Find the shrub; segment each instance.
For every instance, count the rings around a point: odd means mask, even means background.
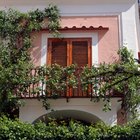
[[[35,138],[35,133],[36,131],[33,125],[26,123],[21,122],[18,120],[13,121],[5,117],[1,117],[3,118],[0,118],[0,140],[34,140]]]
[[[108,126],[103,123],[101,123],[94,125],[85,125],[79,122],[73,121],[72,120],[67,123],[64,121],[60,122],[52,121],[47,124],[40,122],[36,124],[30,124],[22,122],[18,120],[13,120],[6,118],[8,117],[3,117],[1,118],[0,119],[0,140],[140,140],[140,120],[135,121],[128,124],[124,126]]]

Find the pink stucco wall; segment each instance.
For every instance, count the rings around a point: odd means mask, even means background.
[[[111,17],[102,18],[105,25],[108,25],[109,29],[106,33],[106,31],[101,31],[103,30],[98,31],[99,35],[99,45],[98,43],[99,49],[99,62],[102,63],[102,62],[111,63],[117,60],[118,60],[119,56],[117,54],[118,49],[120,48],[119,33],[119,24],[118,17],[113,16]]]
[[[32,48],[30,50],[31,57],[32,61],[35,66],[40,66],[41,62],[41,34],[43,33],[39,32],[33,32],[31,35],[32,39],[31,37],[32,41]]]
[[[74,33],[83,32],[97,32],[98,34],[98,49],[99,63],[104,63],[102,62],[111,63],[118,59],[118,57],[117,52],[120,46],[119,39],[119,25],[118,16],[96,16],[92,17],[90,16],[88,17],[61,17],[61,26],[62,28],[66,27],[71,28],[74,26],[78,28],[80,28],[84,26],[88,28],[92,26],[93,27],[98,28],[99,26],[106,27],[109,29],[107,30],[97,30],[99,29],[93,30],[82,30],[78,31],[74,30],[62,31],[63,32],[70,32]],[[37,32],[32,33],[33,43],[33,48],[30,50],[33,63],[37,66],[38,65],[40,65],[41,59],[41,36],[42,32],[44,32],[48,33],[47,30],[45,31]]]

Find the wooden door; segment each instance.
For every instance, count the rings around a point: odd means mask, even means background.
[[[48,40],[49,44],[48,49],[48,64],[54,64],[56,63],[62,66],[68,66],[72,64],[76,64],[78,67],[76,73],[75,73],[78,79],[78,85],[77,89],[73,89],[73,91],[68,94],[71,96],[75,96],[73,97],[80,96],[86,96],[85,93],[84,94],[81,87],[80,78],[81,77],[78,77],[81,72],[83,67],[88,65],[90,68],[91,64],[91,38],[69,38],[65,39],[50,39]]]

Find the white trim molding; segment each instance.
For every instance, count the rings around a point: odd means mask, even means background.
[[[48,45],[47,39],[48,41],[47,36],[48,38],[47,33],[42,33],[41,40],[41,66],[45,65],[46,64],[47,52],[47,45],[48,47],[47,43]]]
[[[88,37],[92,38],[92,65],[98,65],[98,34],[97,32],[91,33],[83,33],[79,32],[81,33],[61,33],[61,37],[66,38],[90,38]],[[52,38],[54,37],[50,34],[46,33],[42,33],[42,37],[41,42],[42,42],[41,47],[41,66],[45,65],[47,62],[47,50],[48,42],[48,38]]]

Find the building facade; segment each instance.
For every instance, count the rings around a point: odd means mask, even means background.
[[[117,54],[117,52],[121,47],[125,46],[133,52],[135,58],[138,58],[138,53],[140,49],[139,43],[140,34],[138,6],[138,0],[116,0],[118,1],[110,0],[78,0],[74,1],[56,0],[50,1],[52,0],[33,0],[27,1],[17,0],[19,1],[14,0],[10,1],[6,0],[0,0],[0,10],[6,10],[12,8],[25,12],[32,10],[38,9],[42,9],[46,8],[50,4],[57,5],[60,10],[61,18],[60,24],[61,24],[60,36],[64,39],[62,40],[55,38],[45,29],[39,32],[34,32],[33,47],[31,51],[31,57],[33,62],[35,66],[40,66],[52,64],[57,63],[63,66],[68,66],[74,63],[78,64],[79,66],[83,66],[87,64],[90,66],[93,65],[97,65],[101,63],[112,63],[120,58]],[[21,107],[19,116],[21,120],[30,122],[31,123],[35,122],[38,119],[42,118],[47,115],[68,118],[66,117],[74,118],[80,120],[84,120],[88,122],[93,122],[102,121],[108,124],[118,124],[125,120],[122,115],[124,110],[121,110],[121,103],[117,101],[121,97],[116,97],[111,99],[112,106],[112,110],[107,112],[102,111],[103,106],[103,102],[93,103],[90,99],[79,96],[78,98],[70,98],[68,103],[65,98],[55,100],[51,99],[49,101],[51,106],[51,110],[46,110],[42,108],[42,104],[36,99],[23,99],[26,103],[25,106]]]

